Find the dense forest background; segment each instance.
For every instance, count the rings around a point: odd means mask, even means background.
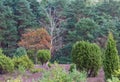
[[[55,60],[60,62],[61,63],[71,62],[70,56],[71,52],[72,46],[76,41],[83,41],[81,40],[97,43],[100,47],[104,49],[107,38],[108,33],[109,31],[113,32],[114,35],[117,43],[117,47],[120,55],[120,1],[118,0],[44,0],[40,1],[36,0],[0,0],[0,46],[3,50],[6,55],[12,57],[16,51],[17,48],[19,48],[18,43],[20,41],[22,34],[26,32],[27,30],[28,29],[45,28],[48,32],[52,38],[51,37],[52,51],[52,57],[53,57],[51,61]]]

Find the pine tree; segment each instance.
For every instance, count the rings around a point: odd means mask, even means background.
[[[14,0],[4,0],[3,4],[6,6],[10,6],[8,7],[12,8],[14,4]]]
[[[64,13],[67,19],[66,23],[65,21],[65,26],[67,30],[65,31],[67,31],[65,35],[64,34],[65,43],[72,42],[70,41],[75,42],[79,40],[80,40],[78,36],[77,31],[79,30],[76,30],[75,25],[77,23],[84,17],[85,17],[84,11],[85,12],[86,11],[86,7],[85,2],[84,0],[74,0],[66,6],[65,9]],[[77,37],[76,35],[77,34]]]
[[[17,46],[18,34],[17,36],[18,32],[17,34],[16,21],[15,23],[13,14],[12,9],[7,6],[4,6],[2,0],[0,3],[0,12],[1,10],[0,15],[0,22],[1,20],[0,25],[1,33],[0,31],[1,35],[0,33],[1,37],[1,40],[0,38],[1,42],[1,46],[3,49],[5,54],[9,56],[12,56],[15,51],[15,50]]]
[[[85,2],[84,0],[74,0],[70,5],[69,3],[65,10],[65,14],[67,18],[68,18],[70,19],[66,22],[68,23],[67,26],[69,28],[74,28],[75,27],[75,23],[77,23],[81,18],[85,17],[85,16],[84,12],[86,7]],[[69,9],[68,10],[68,8],[69,8]]]
[[[1,34],[2,37],[0,38],[1,40],[1,46],[3,49],[5,53],[6,54],[8,55],[9,53],[9,55],[15,52],[15,50],[18,46],[17,43],[20,39],[22,33],[24,33],[24,30],[27,28],[37,27],[38,23],[37,23],[34,15],[33,14],[31,8],[30,10],[30,5],[28,1],[26,0],[3,0],[2,3],[3,1],[2,5],[3,4],[1,7],[1,9],[4,9],[4,12],[0,12],[3,13],[4,16],[0,16],[3,18],[1,18],[2,22],[1,23],[2,25],[1,25],[3,28],[1,32],[2,36]],[[7,8],[2,8],[5,6]],[[2,23],[3,21],[3,24]]]
[[[5,21],[6,20],[2,20],[5,18],[4,12],[5,13],[4,7],[5,8],[3,5],[3,0],[0,0],[0,46],[1,48],[1,43],[3,39],[2,34],[2,29],[6,26]]]
[[[24,30],[27,28],[32,28],[34,25],[34,28],[37,24],[36,20],[33,14],[31,8],[30,10],[30,5],[28,1],[26,0],[14,0],[14,5],[13,10],[14,8],[15,21],[17,22],[17,26],[19,35],[20,37],[23,32],[24,34]]]
[[[40,5],[38,1],[36,0],[27,0],[30,4],[30,8],[32,11],[32,12],[34,15],[37,21],[38,25],[40,25],[39,21],[41,17],[41,13],[40,15],[41,12]]]
[[[18,37],[18,35],[17,26],[16,28],[16,23],[13,19],[13,15],[11,9],[7,8],[7,15],[5,17],[6,23],[6,27],[3,31],[3,36],[4,38],[2,42],[3,46],[2,47],[4,51],[4,53],[10,56],[12,56],[14,53],[17,47],[17,43],[19,35]]]
[[[119,67],[119,59],[118,52],[116,48],[116,42],[114,41],[113,34],[110,32],[108,36],[107,48],[106,49],[105,54],[104,67],[105,77],[106,79],[111,78],[112,75],[114,71],[118,69]]]

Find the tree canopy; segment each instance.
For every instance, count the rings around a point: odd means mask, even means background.
[[[52,47],[51,50],[54,52],[51,54],[58,54],[58,52],[62,53],[64,52],[63,57],[65,54],[69,56],[68,52],[72,47],[73,43],[77,41],[85,40],[87,41],[94,42],[100,45],[100,47],[105,48],[105,43],[107,39],[108,31],[112,31],[114,36],[117,41],[117,47],[119,51],[118,51],[120,54],[120,46],[119,48],[120,42],[120,14],[120,1],[118,0],[97,0],[99,1],[93,0],[40,0],[42,1],[34,0],[0,0],[0,45],[3,50],[4,53],[8,56],[13,56],[16,50],[19,46],[17,43],[20,42],[22,35],[26,33],[26,29],[39,29],[43,26],[51,37],[50,45],[51,43]],[[66,50],[65,52],[63,51]],[[59,56],[60,58],[60,53]]]

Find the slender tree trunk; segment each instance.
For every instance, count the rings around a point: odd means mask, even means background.
[[[36,50],[34,58],[35,60],[35,64],[37,64],[37,52]]]
[[[56,18],[57,14],[56,12],[58,11],[54,10],[53,12],[52,8],[48,8],[48,10],[46,10],[43,6],[42,8],[44,11],[48,19],[49,23],[48,27],[47,25],[45,23],[44,26],[47,26],[47,27],[46,27],[50,34],[51,38],[51,43],[50,41],[51,45],[50,51],[52,55],[53,53],[54,48],[53,50],[54,46],[55,48],[55,40],[58,39],[59,36],[57,36],[61,34],[57,34],[62,32],[58,32],[60,29],[59,25],[60,25],[63,20],[62,19],[60,20],[59,21],[57,16]],[[61,43],[60,46],[62,45]],[[57,46],[59,46],[58,44]],[[56,37],[57,37],[57,38],[56,39]]]

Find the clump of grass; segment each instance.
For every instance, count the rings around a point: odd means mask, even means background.
[[[20,76],[15,79],[12,78],[12,79],[5,81],[8,82],[23,82],[22,79],[22,77]]]
[[[35,73],[43,72],[43,69],[41,68],[33,68],[29,70],[31,71],[30,72],[34,74]]]
[[[39,82],[86,82],[86,77],[87,79],[86,72],[80,72],[75,69],[72,70],[72,72],[69,72],[65,70],[65,69],[61,67],[60,67],[56,62],[54,67],[51,68],[53,69],[45,70],[43,73],[42,79],[41,77],[39,80]]]

